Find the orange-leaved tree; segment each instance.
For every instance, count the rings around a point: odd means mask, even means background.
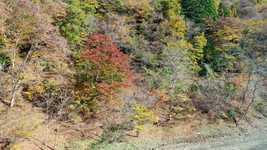
[[[81,53],[80,57],[80,61],[77,66],[78,66],[78,81],[77,88],[78,86],[77,94],[77,98],[79,103],[86,104],[86,109],[92,111],[91,107],[99,105],[101,103],[105,103],[117,97],[118,90],[119,90],[123,87],[129,86],[132,82],[132,76],[133,72],[131,70],[128,55],[124,54],[117,46],[112,40],[112,38],[103,34],[95,33],[88,38],[87,42],[87,46],[85,51]]]

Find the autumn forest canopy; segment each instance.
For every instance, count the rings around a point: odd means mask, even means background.
[[[131,137],[139,137],[150,130],[157,131],[163,128],[170,129],[185,124],[193,132],[203,125],[211,125],[221,122],[236,127],[240,127],[249,120],[251,122],[260,115],[264,119],[267,115],[267,0],[261,0],[0,0],[0,130],[5,128],[9,130],[0,131],[0,150],[2,137],[10,142],[2,148],[31,147],[18,139],[38,139],[38,134],[46,124],[51,126],[51,135],[57,134],[62,135],[62,143],[78,146],[80,145],[71,142],[79,140],[87,144],[86,149],[108,149],[108,144],[125,141]],[[16,120],[28,116],[14,124],[14,119],[10,119],[11,126],[4,124],[17,113]],[[61,149],[63,144],[55,144],[53,149]],[[88,130],[95,126],[94,135]],[[70,135],[62,131],[67,131],[71,130]],[[81,146],[73,149],[83,149]],[[93,142],[86,142],[89,138]],[[55,126],[57,130],[52,130]]]

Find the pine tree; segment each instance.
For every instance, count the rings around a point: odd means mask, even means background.
[[[218,9],[219,1],[217,0],[182,0],[182,4],[183,12],[185,15],[187,17],[191,19],[197,23],[202,23],[207,18],[211,18],[215,20],[218,18]]]

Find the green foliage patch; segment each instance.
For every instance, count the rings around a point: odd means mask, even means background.
[[[58,24],[59,27],[61,32],[68,40],[71,44],[79,44],[83,38],[84,37],[88,34],[88,30],[92,30],[90,28],[90,21],[92,21],[93,17],[96,12],[96,7],[97,9],[98,5],[97,1],[87,0],[70,0],[66,3],[68,4],[67,11],[67,15],[63,20],[59,20],[57,24]]]
[[[206,20],[204,19],[210,18],[214,20],[218,19],[218,9],[219,1],[217,0],[182,0],[182,4],[183,12],[186,16],[187,17],[198,23],[202,23]]]
[[[175,17],[180,15],[181,13],[181,5],[180,0],[158,0],[154,1],[154,6],[156,10],[157,11],[162,12],[164,16],[169,18],[171,17]]]
[[[5,54],[4,53],[0,53],[0,71],[6,70],[9,65],[11,65],[11,61],[10,57],[9,57]]]
[[[205,46],[204,55],[204,63],[209,64],[212,69],[216,72],[231,71],[240,71],[241,68],[237,68],[236,66],[238,61],[239,61],[242,54],[243,53],[241,48],[240,47],[240,43],[242,36],[242,29],[243,31],[242,25],[239,21],[238,19],[232,18],[222,18],[216,22],[208,25],[206,33],[208,41],[206,48]]]

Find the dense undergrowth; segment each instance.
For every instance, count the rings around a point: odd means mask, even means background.
[[[258,90],[259,85],[263,88],[266,81],[266,42],[267,37],[266,22],[266,0],[253,1],[203,0],[104,0],[60,0],[56,2],[51,0],[0,0],[0,7],[0,27],[0,100],[12,106],[16,106],[20,103],[27,101],[40,108],[52,118],[76,123],[96,119],[103,121],[116,114],[120,121],[113,120],[112,124],[128,125],[119,130],[134,130],[138,133],[142,131],[143,125],[147,123],[159,126],[167,125],[191,118],[197,114],[211,120],[222,119],[236,123],[244,117],[255,101],[255,97],[262,99],[266,98],[266,94],[256,95],[265,90]],[[262,113],[266,106],[264,101],[254,107]],[[133,91],[134,95],[122,95],[127,90]],[[140,100],[137,95],[143,95],[144,99]],[[131,102],[127,101],[127,97],[131,97]]]

